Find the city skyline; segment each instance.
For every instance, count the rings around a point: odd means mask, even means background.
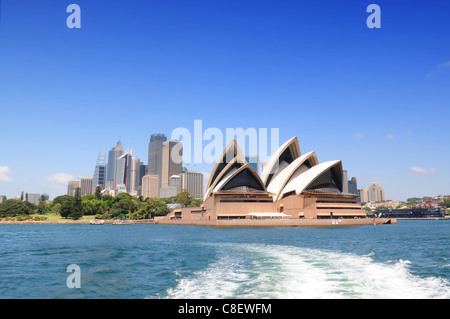
[[[381,7],[382,29],[369,29],[366,25],[368,1],[277,2],[233,1],[144,3],[135,1],[108,3],[108,15],[104,11],[105,2],[77,1],[82,11],[82,29],[68,29],[66,25],[66,4],[56,4],[52,1],[41,0],[25,4],[18,2],[1,2],[0,33],[0,98],[2,149],[0,153],[0,194],[11,198],[23,192],[38,194],[48,193],[51,198],[67,192],[67,182],[81,176],[92,176],[98,154],[121,140],[125,150],[133,147],[133,155],[145,162],[148,157],[148,143],[152,132],[162,132],[169,138],[174,129],[184,127],[193,131],[194,120],[202,120],[205,127],[213,127],[225,132],[227,128],[279,128],[280,141],[297,135],[302,145],[301,153],[317,150],[321,161],[341,159],[348,176],[356,177],[359,186],[367,187],[373,182],[380,182],[390,200],[403,200],[412,197],[446,195],[450,194],[450,170],[447,163],[450,155],[446,142],[450,136],[445,117],[450,101],[450,44],[446,40],[450,36],[449,2],[436,1],[411,4],[407,1],[375,1]],[[210,172],[213,164],[189,164],[186,168],[203,173]]]

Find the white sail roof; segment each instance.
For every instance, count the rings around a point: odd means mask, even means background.
[[[340,184],[342,181],[342,165],[340,160],[333,161],[329,161],[319,164],[300,174],[294,174],[290,180],[286,185],[280,192],[279,197],[280,198],[285,194],[295,191],[297,195],[301,194],[305,189],[323,174],[329,170],[335,167],[340,172],[341,176]],[[342,185],[338,185],[339,188],[342,189]]]
[[[308,160],[312,167],[319,164],[315,151],[312,151],[301,156],[296,159],[279,173],[273,176],[271,181],[267,189],[270,192],[276,194],[274,198],[275,201],[279,199],[284,188],[294,174],[295,173],[300,174],[306,171],[311,168],[304,165]],[[301,172],[298,170],[302,170]]]
[[[261,179],[266,187],[269,185],[274,175],[278,173],[294,160],[301,155],[300,150],[299,143],[297,137],[293,137],[282,145],[271,157],[265,166],[263,171],[261,175]],[[284,154],[287,158],[281,158]]]

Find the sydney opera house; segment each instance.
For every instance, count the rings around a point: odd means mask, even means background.
[[[297,137],[293,137],[281,146],[272,156],[266,164],[260,177],[250,164],[246,162],[245,157],[235,140],[228,145],[218,159],[211,173],[201,207],[180,208],[174,210],[166,216],[164,220],[201,221],[277,219],[304,220],[315,220],[326,219],[330,220],[367,219],[366,213],[356,201],[356,195],[343,192],[343,172],[341,160],[328,161],[320,163],[314,151],[305,154],[301,154]]]

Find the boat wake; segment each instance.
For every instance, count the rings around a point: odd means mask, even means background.
[[[213,261],[204,269],[178,277],[176,285],[167,289],[166,298],[254,298],[293,299],[312,298],[316,299],[327,298],[339,299],[350,298],[354,299],[437,298],[450,298],[450,285],[447,280],[437,277],[420,277],[411,273],[409,269],[410,262],[406,260],[399,260],[388,263],[375,262],[372,258],[373,254],[362,256],[314,249],[286,246],[255,244],[217,244],[217,259]]]

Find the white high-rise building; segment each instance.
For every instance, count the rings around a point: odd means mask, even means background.
[[[384,190],[378,182],[373,182],[369,187],[367,192],[368,194],[368,201],[371,202],[380,202],[385,200],[385,197]]]
[[[368,201],[368,193],[366,188],[365,187],[361,187],[361,189],[359,189],[360,202],[363,203],[369,202]]]
[[[176,193],[179,194],[182,190],[182,179],[180,175],[173,175],[169,177],[168,187],[175,187],[176,189]]]

